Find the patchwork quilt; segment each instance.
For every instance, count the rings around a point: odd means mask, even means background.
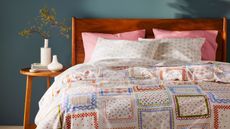
[[[140,59],[116,59],[112,60],[107,60],[74,66],[55,78],[55,81],[41,99],[39,103],[39,109],[35,121],[37,128],[42,129],[123,129],[230,129],[230,64],[218,62],[200,62],[195,64],[191,64],[180,62],[166,62],[152,61]]]

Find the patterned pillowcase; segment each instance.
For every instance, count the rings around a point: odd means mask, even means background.
[[[94,51],[91,59],[90,62],[94,62],[99,60],[108,59],[128,58],[139,58],[152,59],[158,46],[158,43],[154,41],[150,42],[141,42],[125,40],[112,40],[108,39],[98,38],[96,47]]]
[[[215,61],[216,56],[217,44],[216,39],[218,32],[217,30],[198,30],[180,31],[173,31],[169,30],[157,29],[153,28],[153,32],[156,39],[169,38],[205,38],[205,41],[201,49],[202,60],[211,60]]]
[[[156,59],[160,60],[164,60],[175,59],[184,61],[193,62],[200,61],[201,59],[201,48],[205,40],[204,38],[178,38],[176,39],[162,39],[161,38],[159,47],[154,57]]]
[[[90,59],[95,48],[97,40],[99,37],[109,39],[124,40],[128,40],[137,41],[137,40],[140,36],[141,38],[145,37],[145,30],[143,29],[144,30],[140,30],[125,32],[114,34],[99,33],[83,32],[82,35],[83,44],[84,46],[85,58],[84,62],[88,62]]]
[[[156,52],[154,56],[154,59],[161,60],[178,60],[190,62],[194,62],[201,61],[201,48],[205,40],[204,38],[166,38],[164,39],[139,39],[139,41],[153,41],[158,42],[160,43]]]

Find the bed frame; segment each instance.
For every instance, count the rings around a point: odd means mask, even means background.
[[[146,38],[150,38],[154,37],[152,30],[152,28],[156,28],[170,30],[180,30],[178,31],[187,30],[218,30],[218,34],[217,39],[218,47],[216,55],[216,60],[226,62],[227,46],[227,21],[226,17],[225,17],[218,19],[80,19],[73,17],[72,20],[72,65],[74,65],[85,62],[84,61],[84,51],[82,38],[81,33],[84,32],[88,32],[111,33],[116,33],[141,29],[146,29]]]

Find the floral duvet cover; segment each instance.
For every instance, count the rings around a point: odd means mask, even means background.
[[[47,128],[52,129],[133,129],[230,129],[230,83],[230,64],[218,62],[200,62],[195,64],[191,64],[174,62],[163,62],[138,59],[117,59],[115,60],[106,60],[93,63],[83,64],[75,66],[67,70],[56,78],[53,84],[40,100],[39,105],[39,111],[36,117],[35,122],[39,129]]]

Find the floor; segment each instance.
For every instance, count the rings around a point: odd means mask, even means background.
[[[23,129],[23,126],[0,126],[0,129]]]

